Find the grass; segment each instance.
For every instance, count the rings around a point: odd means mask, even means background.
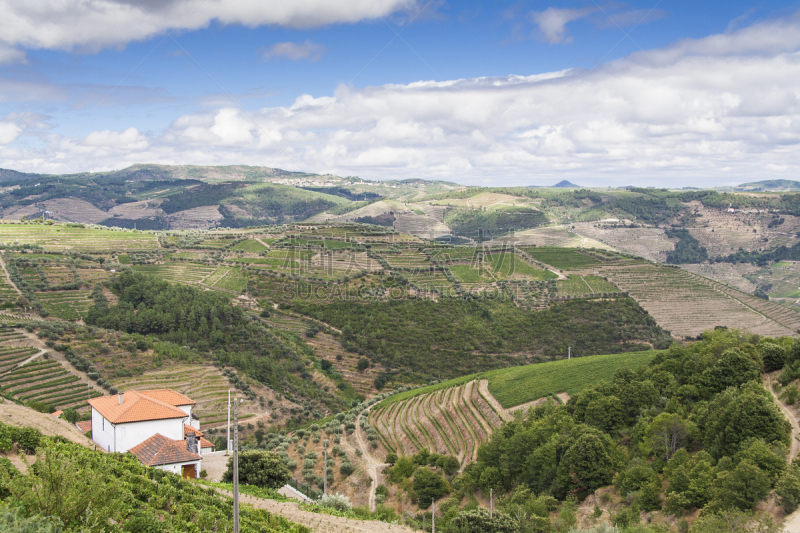
[[[555,393],[566,392],[573,395],[601,381],[610,379],[618,369],[628,368],[633,369],[647,364],[660,352],[655,350],[591,356],[499,370],[487,373],[489,381],[489,390],[504,407],[511,407]]]
[[[570,270],[583,268],[601,264],[601,261],[580,252],[571,248],[545,247],[530,247],[522,249],[536,259],[554,267],[564,270]]]
[[[490,262],[492,270],[500,277],[506,278],[514,276],[527,276],[539,280],[552,279],[558,276],[550,271],[537,268],[531,265],[522,259],[516,254],[505,252],[504,253],[492,254],[487,255],[486,259]]]
[[[481,275],[481,271],[468,265],[455,265],[448,267],[459,281],[466,283],[473,283],[490,282],[491,280]]]
[[[268,249],[258,241],[254,239],[249,239],[239,243],[230,248],[233,251],[243,251],[251,253],[259,253]]]
[[[507,368],[469,375],[397,394],[381,402],[377,407],[382,407],[421,395],[452,387],[459,386],[476,379],[488,379],[490,391],[505,409],[563,391],[573,395],[601,381],[610,379],[618,369],[627,368],[634,369],[649,363],[660,351],[650,350],[646,351],[579,357],[569,360],[562,360]]]

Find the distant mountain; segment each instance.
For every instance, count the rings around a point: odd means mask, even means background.
[[[553,187],[558,188],[579,188],[580,186],[570,182],[566,180],[562,180],[553,186]]]
[[[774,180],[766,180],[741,184],[735,187],[734,190],[741,191],[777,191],[800,190],[800,182],[796,181],[781,179],[776,179]]]

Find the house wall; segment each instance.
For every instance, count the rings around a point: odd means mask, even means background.
[[[183,406],[176,406],[180,409],[187,413],[187,416],[191,417],[192,405],[185,405]]]
[[[191,461],[191,462],[171,464],[165,465],[160,465],[155,468],[157,468],[180,475],[182,474],[182,465],[195,465],[195,474],[196,478],[199,478],[200,468],[201,461]]]
[[[92,440],[106,451],[123,453],[158,433],[173,440],[183,440],[183,426],[186,419],[181,418],[114,424],[103,418],[101,414],[92,407]],[[95,432],[96,427],[100,431]]]
[[[114,426],[106,420],[103,424],[104,419],[96,409],[92,406],[91,410],[92,418],[92,440],[101,448],[106,451],[113,451],[114,443]]]

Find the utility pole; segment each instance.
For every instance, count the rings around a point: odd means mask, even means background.
[[[568,349],[568,360],[571,359],[571,346],[569,346]]]
[[[238,464],[238,402],[236,398],[234,398],[234,424],[233,455],[233,533],[239,533],[239,487]]]
[[[230,411],[231,407],[230,396],[230,390],[229,388],[228,397],[228,407],[227,426],[226,449],[226,457],[230,454],[231,449],[230,430]]]
[[[493,489],[490,488],[490,519],[494,518],[493,517]]]

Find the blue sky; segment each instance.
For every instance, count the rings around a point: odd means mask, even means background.
[[[585,185],[724,185],[757,179],[797,177],[796,151],[800,133],[798,98],[799,2],[599,2],[419,1],[410,0],[261,2],[217,0],[104,0],[45,2],[32,8],[21,0],[0,0],[0,18],[6,21],[0,43],[0,167],[39,172],[95,171],[121,168],[137,162],[180,164],[247,164],[384,179],[418,177],[487,185],[545,184],[565,178]]]

